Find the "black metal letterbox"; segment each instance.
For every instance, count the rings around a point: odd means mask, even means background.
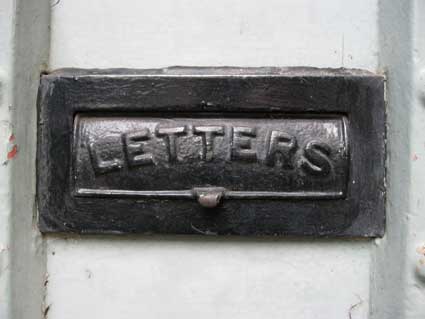
[[[385,218],[385,118],[383,77],[362,70],[299,68],[171,68],[160,70],[61,70],[42,76],[39,93],[38,182],[39,228],[44,232],[205,234],[352,236],[370,237],[383,235]]]

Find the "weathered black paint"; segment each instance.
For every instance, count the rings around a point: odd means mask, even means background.
[[[39,94],[38,193],[40,229],[44,232],[214,234],[259,235],[381,236],[384,230],[385,116],[383,96],[383,78],[365,71],[303,68],[261,68],[247,69],[225,68],[172,68],[163,70],[61,70],[42,76]]]

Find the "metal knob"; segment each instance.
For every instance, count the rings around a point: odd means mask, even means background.
[[[194,195],[198,202],[202,207],[209,208],[214,208],[218,206],[221,202],[224,196],[225,188],[212,187],[210,188],[194,188],[193,191]]]

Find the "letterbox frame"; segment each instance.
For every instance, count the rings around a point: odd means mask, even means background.
[[[143,233],[223,235],[264,235],[378,237],[385,233],[385,131],[384,77],[363,70],[302,68],[175,68],[144,70],[120,69],[98,70],[63,69],[42,76],[39,90],[38,109],[37,192],[39,229],[44,233],[61,232],[116,234],[129,233]],[[165,198],[75,197],[72,190],[73,124],[76,113],[96,113],[137,114],[185,113],[222,114],[241,113],[321,115],[325,114],[340,115],[348,118],[349,149],[349,179],[346,198],[338,199],[233,199],[224,201],[219,207],[211,209],[201,207],[197,202],[192,200]]]

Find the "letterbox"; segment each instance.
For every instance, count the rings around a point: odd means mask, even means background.
[[[360,70],[300,68],[169,68],[158,70],[89,70],[63,69],[42,76],[39,93],[38,148],[38,184],[39,226],[42,232],[204,234],[209,235],[295,235],[372,237],[383,235],[385,218],[385,118],[384,77]]]

